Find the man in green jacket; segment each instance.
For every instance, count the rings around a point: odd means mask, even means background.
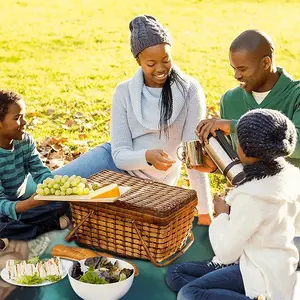
[[[298,140],[295,151],[288,159],[295,166],[300,167],[300,81],[296,81],[287,73],[281,68],[276,66],[275,61],[275,52],[274,45],[270,37],[260,31],[254,30],[247,30],[240,34],[232,43],[230,47],[229,57],[230,63],[234,71],[234,76],[240,82],[239,86],[226,92],[221,99],[220,108],[220,112],[221,120],[217,118],[202,120],[197,127],[196,131],[201,142],[208,143],[207,137],[210,133],[215,136],[215,130],[222,130],[226,135],[230,135],[233,147],[236,149],[237,142],[236,125],[239,118],[245,113],[250,110],[258,108],[266,108],[280,111],[293,121],[298,131]],[[217,167],[214,164],[208,157],[205,157],[204,166],[195,168],[203,172],[215,171]],[[300,241],[299,232],[297,232],[297,236],[294,241],[300,253]]]
[[[247,30],[239,35],[232,43],[230,47],[229,59],[234,72],[234,76],[240,82],[239,86],[226,92],[221,99],[221,119],[214,118],[201,121],[197,128],[198,135],[201,142],[208,143],[207,138],[209,133],[215,136],[215,131],[219,129],[229,136],[229,133],[234,148],[236,147],[237,137],[235,128],[238,120],[243,114],[250,110],[258,108],[266,108],[280,111],[292,120],[299,133],[300,125],[300,81],[296,81],[287,73],[281,68],[276,66],[274,45],[270,37],[260,31],[254,30]],[[295,152],[287,159],[294,165],[300,167],[300,139],[298,134],[298,142]],[[211,167],[211,172],[215,169]],[[197,169],[201,171],[201,167]]]

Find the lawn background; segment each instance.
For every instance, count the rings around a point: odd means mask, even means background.
[[[300,27],[300,1],[220,1],[170,0],[161,1],[147,0],[50,0],[30,0],[26,1],[2,0],[0,6],[0,88],[15,90],[24,96],[27,104],[29,130],[38,141],[42,141],[47,137],[67,137],[66,143],[75,149],[79,145],[76,141],[84,139],[90,147],[109,140],[109,115],[112,96],[115,86],[135,73],[137,65],[130,52],[128,23],[136,14],[152,14],[170,30],[173,40],[173,47],[172,51],[174,62],[186,72],[199,80],[205,91],[207,98],[208,114],[218,114],[219,99],[226,90],[236,85],[231,67],[228,62],[228,49],[231,42],[242,31],[251,28],[261,29],[271,35],[277,47],[277,62],[296,78],[300,78],[300,35],[297,33]]]

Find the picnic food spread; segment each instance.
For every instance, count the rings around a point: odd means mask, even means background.
[[[37,194],[43,196],[53,195],[57,196],[74,195],[88,195],[92,189],[93,190],[98,188],[101,186],[92,185],[88,183],[87,179],[79,176],[74,175],[70,177],[66,175],[63,176],[59,175],[55,175],[54,178],[46,178],[42,183],[37,185]]]
[[[104,198],[114,197],[118,197],[120,196],[120,192],[119,188],[117,184],[110,184],[108,185],[103,187],[96,190],[90,192],[90,197],[91,199]]]
[[[89,249],[86,249],[78,247],[70,247],[60,244],[56,245],[52,248],[52,256],[56,256],[72,260],[81,260],[86,258],[99,256],[99,253],[97,253]],[[105,253],[105,256],[110,257],[114,257],[111,255],[109,255]]]
[[[6,268],[8,272],[8,279],[14,280],[18,283],[30,285],[39,284],[48,281],[54,282],[59,280],[62,278],[63,272],[61,262],[59,257],[57,257],[45,260],[40,260],[38,256],[28,260],[19,261],[21,260],[8,260],[6,263]]]
[[[91,257],[104,256],[109,258],[113,258],[113,255],[107,253],[90,250],[90,249],[71,246],[66,246],[62,244],[56,244],[52,249],[51,255],[70,260],[82,260]],[[135,276],[139,276],[139,271],[135,264],[134,265],[131,261],[129,262],[134,268]]]
[[[82,282],[94,284],[104,284],[113,283],[125,280],[130,277],[133,273],[133,269],[129,269],[125,268],[121,269],[118,265],[118,260],[113,263],[107,260],[107,258],[100,256],[96,257],[92,257],[85,260],[84,265],[88,267],[88,270],[84,272],[82,269],[80,262],[74,262],[71,272],[71,277]]]
[[[95,182],[91,183],[88,183],[87,179],[79,176],[73,175],[70,178],[66,175],[63,176],[59,175],[55,175],[54,178],[46,178],[42,183],[37,185],[37,191],[36,191],[39,196],[55,196],[55,197],[76,195],[77,196],[82,196],[87,195],[91,199],[107,198],[118,197],[121,195],[119,187],[117,184],[110,184],[100,188],[100,184]]]

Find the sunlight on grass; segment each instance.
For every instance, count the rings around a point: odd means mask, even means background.
[[[15,90],[25,96],[29,114],[39,113],[39,122],[32,131],[35,139],[43,139],[47,136],[64,136],[75,140],[83,132],[87,134],[92,146],[109,140],[109,114],[111,98],[116,85],[129,77],[135,72],[137,65],[130,52],[128,23],[135,15],[144,13],[153,15],[170,30],[173,40],[173,55],[175,62],[185,71],[199,80],[205,91],[210,115],[218,113],[219,99],[226,90],[236,85],[228,60],[228,49],[231,42],[244,29],[257,28],[265,31],[273,37],[277,47],[277,62],[296,78],[300,76],[300,63],[298,59],[300,52],[300,37],[297,33],[300,23],[299,15],[300,5],[297,1],[224,1],[169,0],[161,1],[145,0],[111,1],[95,0],[54,0],[48,1],[32,0],[24,1],[6,0],[0,2],[0,22],[1,34],[0,61],[1,65],[0,78],[2,88]],[[76,112],[82,112],[86,121],[92,123],[92,128],[79,127],[75,124],[67,130],[61,125],[73,118]],[[48,108],[53,108],[56,112],[50,116],[46,113]]]

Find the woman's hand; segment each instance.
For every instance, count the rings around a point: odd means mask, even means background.
[[[166,171],[167,170],[176,162],[169,154],[162,150],[158,149],[153,149],[151,150],[147,150],[146,153],[146,161],[152,165],[157,169],[162,171]]]
[[[229,206],[224,199],[217,195],[214,195],[214,201],[213,199],[215,215],[218,216],[220,214],[224,213],[229,214]]]

